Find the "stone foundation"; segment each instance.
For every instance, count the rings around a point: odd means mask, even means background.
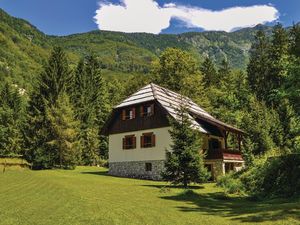
[[[153,160],[149,161],[139,161],[119,162],[110,162],[109,165],[109,174],[115,176],[134,178],[148,179],[155,180],[161,180],[161,173],[164,169],[164,160]],[[152,167],[152,171],[146,171],[146,163],[151,163]]]
[[[213,180],[217,180],[218,177],[226,174],[225,168],[225,164],[228,163],[232,163],[233,165],[233,171],[238,171],[242,169],[245,166],[243,161],[237,161],[231,160],[231,161],[219,159],[220,160],[205,160],[205,164],[207,165],[211,165],[212,167],[211,175]]]

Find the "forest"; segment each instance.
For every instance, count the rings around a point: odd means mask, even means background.
[[[194,54],[186,45],[168,47],[154,54],[149,45],[147,49],[137,48],[124,40],[123,44],[137,55],[142,55],[136,62],[134,58],[124,58],[116,64],[88,49],[102,44],[98,40],[94,43],[87,38],[85,42],[77,39],[78,35],[72,36],[67,44],[63,39],[49,38],[34,30],[40,41],[37,45],[24,45],[26,49],[17,49],[11,42],[27,43],[17,35],[8,41],[3,33],[14,32],[9,26],[9,18],[1,12],[7,19],[5,30],[0,26],[0,82],[0,156],[5,157],[23,157],[32,164],[32,169],[42,169],[59,168],[72,169],[79,165],[105,165],[108,156],[107,137],[101,135],[101,129],[113,107],[127,96],[148,83],[153,82],[187,96],[216,117],[245,131],[242,149],[248,168],[238,174],[231,174],[219,180],[218,184],[231,193],[244,192],[257,196],[284,195],[299,194],[300,184],[300,28],[298,24],[287,30],[279,23],[270,30],[256,28],[246,66],[237,67],[234,58],[225,57],[220,60],[208,55]],[[74,46],[73,42],[81,42],[83,47],[70,51]],[[106,71],[120,71],[125,74],[113,75]],[[102,42],[107,44],[105,51],[110,51],[110,45],[104,38]],[[14,69],[7,59],[17,62]],[[20,21],[20,29],[24,28],[24,21]],[[115,55],[121,59],[123,51]],[[27,28],[32,31],[31,25],[27,24]],[[113,40],[107,32],[107,39]],[[35,76],[26,73],[37,73]],[[89,42],[89,48],[84,47]],[[33,56],[27,56],[39,52]]]

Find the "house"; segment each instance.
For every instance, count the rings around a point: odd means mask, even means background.
[[[130,96],[114,108],[110,117],[103,128],[102,133],[109,136],[109,174],[117,176],[132,177],[159,180],[161,172],[164,168],[164,162],[166,158],[166,151],[171,150],[170,146],[172,142],[169,132],[170,128],[169,119],[170,116],[176,118],[176,110],[182,102],[187,106],[193,129],[197,129],[202,133],[203,141],[202,151],[206,152],[205,161],[205,165],[214,179],[218,176],[233,170],[240,170],[244,165],[244,161],[241,154],[241,143],[243,131],[239,129],[220,121],[212,116],[191,100],[163,87],[151,83]]]

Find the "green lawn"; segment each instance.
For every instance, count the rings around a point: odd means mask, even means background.
[[[215,184],[206,184],[202,186],[194,186],[192,192],[185,192],[179,188],[163,188],[166,183],[113,177],[107,175],[105,169],[89,167],[80,167],[73,171],[54,170],[40,171],[9,171],[0,174],[0,224],[88,224],[176,224],[231,224],[295,224],[300,224],[300,199],[276,200],[261,202],[255,202],[240,198],[225,198]]]

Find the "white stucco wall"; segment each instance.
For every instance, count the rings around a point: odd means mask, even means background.
[[[170,149],[170,145],[172,142],[170,135],[168,131],[171,127],[166,127],[162,128],[145,130],[115,134],[109,135],[109,162],[122,162],[135,161],[158,160],[164,160],[166,156],[166,149]],[[149,148],[140,148],[140,137],[143,133],[147,133],[152,131],[156,137],[156,143],[155,147]],[[136,148],[134,149],[122,150],[122,140],[125,135],[136,135]]]

